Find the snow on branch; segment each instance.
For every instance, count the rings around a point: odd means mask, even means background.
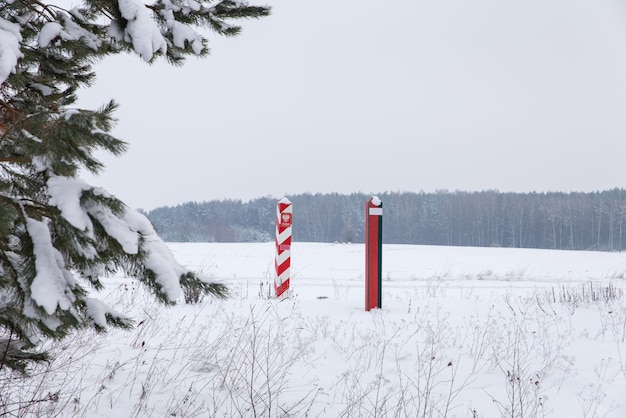
[[[50,204],[57,207],[61,211],[61,215],[73,226],[82,231],[92,231],[93,227],[90,219],[88,215],[81,206],[80,201],[83,192],[92,188],[92,187],[81,179],[59,176],[52,176],[47,182],[47,190],[50,197]]]
[[[182,295],[182,290],[180,284],[181,276],[189,272],[177,262],[172,253],[165,243],[157,234],[149,220],[142,214],[135,210],[127,209],[123,216],[123,220],[142,238],[142,243],[145,249],[147,256],[144,262],[146,268],[154,273],[156,281],[169,301],[174,302]]]
[[[10,74],[14,72],[19,58],[24,57],[20,50],[20,43],[22,39],[19,25],[0,18],[0,85],[7,79]]]
[[[46,223],[30,218],[26,218],[26,227],[33,244],[33,250],[35,257],[36,274],[31,284],[30,288],[32,299],[50,315],[54,314],[57,308],[68,311],[72,309],[76,297],[67,289],[75,287],[75,281],[72,274],[67,270],[62,256],[52,243],[50,231]]]
[[[139,236],[136,230],[133,230],[124,220],[117,216],[108,208],[102,205],[92,205],[86,209],[88,214],[100,223],[110,237],[119,243],[125,253],[131,255],[135,255],[139,253]]]
[[[186,42],[189,42],[195,54],[200,55],[203,49],[203,44],[202,37],[195,32],[192,28],[173,19],[168,19],[167,22],[168,27],[172,30],[173,36],[173,42],[175,46],[184,49]]]
[[[167,43],[160,31],[155,21],[150,15],[149,11],[143,2],[136,0],[119,0],[118,2],[121,14],[127,23],[124,29],[124,40],[132,44],[135,51],[147,62],[152,60],[154,53],[158,52],[167,53]]]
[[[114,214],[109,208],[96,204],[86,208],[88,214],[98,221],[109,235],[121,245],[125,253],[131,255],[137,255],[141,252],[146,255],[143,264],[146,270],[152,272],[161,292],[171,302],[176,301],[182,294],[180,282],[182,276],[189,272],[178,263],[165,243],[157,234],[149,220],[139,212],[126,207],[121,215]]]
[[[102,45],[102,41],[97,36],[83,28],[74,22],[65,15],[62,18],[63,25],[57,22],[48,22],[41,28],[38,39],[38,44],[44,48],[48,47],[53,40],[57,38],[67,41],[81,40],[91,49],[96,50]]]
[[[81,179],[59,176],[52,176],[47,182],[47,191],[50,197],[49,203],[59,209],[63,218],[76,228],[93,236],[93,226],[90,216],[99,222],[109,236],[119,243],[125,253],[131,255],[138,255],[140,251],[146,255],[144,262],[146,269],[154,273],[155,281],[169,301],[176,301],[181,295],[180,277],[189,272],[177,262],[169,249],[156,232],[149,220],[139,212],[125,207],[122,214],[116,214],[110,208],[95,202],[84,207],[81,203],[81,198],[84,192],[92,191],[97,195],[108,197],[107,193],[100,189],[95,189]],[[44,225],[45,229],[40,232],[38,236],[46,232],[50,234],[49,229]],[[46,265],[51,266],[50,262],[46,261]]]
[[[86,313],[92,325],[97,329],[102,330],[106,329],[109,320],[112,320],[122,324],[126,324],[130,325],[131,321],[124,315],[110,307],[99,299],[93,298],[85,298],[84,300],[86,308]]]

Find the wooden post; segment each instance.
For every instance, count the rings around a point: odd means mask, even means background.
[[[290,288],[290,252],[292,229],[292,203],[286,198],[282,198],[277,205],[276,228],[276,244],[275,263],[276,275],[274,285],[276,297],[279,297]]]
[[[365,229],[365,251],[366,255],[365,276],[365,310],[368,311],[374,308],[382,308],[382,297],[381,293],[382,281],[382,216],[383,212],[381,200],[378,197],[374,196],[366,202]]]

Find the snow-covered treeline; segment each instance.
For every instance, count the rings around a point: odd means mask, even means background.
[[[407,192],[379,193],[384,205],[384,239],[386,243],[471,246],[621,251],[626,245],[626,189],[590,193],[501,193],[496,191],[415,193]],[[187,242],[257,242],[273,240],[276,199],[264,197],[246,202],[231,200],[186,203],[173,207],[162,207],[150,211],[146,214],[166,241]],[[294,204],[294,240],[305,242],[363,242],[364,203],[369,196],[363,193],[344,195],[336,194],[301,194],[287,196]]]

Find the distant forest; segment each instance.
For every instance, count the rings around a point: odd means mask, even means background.
[[[626,189],[614,189],[608,191],[585,193],[502,193],[497,191],[414,193],[385,193],[377,195],[383,202],[383,243],[438,245],[621,251],[626,244]],[[146,213],[164,240],[172,242],[264,242],[274,240],[277,199],[265,197],[249,201],[231,200],[186,203],[173,207],[160,207]],[[350,195],[334,194],[303,194],[286,196],[293,204],[293,240],[303,242],[363,242],[365,209],[365,202],[371,195],[355,193]]]

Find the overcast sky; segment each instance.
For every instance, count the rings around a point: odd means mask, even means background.
[[[367,0],[271,0],[273,16],[256,21],[243,22],[243,34],[233,39],[212,39],[209,59],[191,60],[182,68],[170,68],[165,63],[149,66],[136,57],[113,57],[98,65],[96,86],[82,93],[81,106],[96,107],[113,98],[121,104],[115,134],[130,143],[130,151],[120,158],[101,156],[108,169],[90,183],[104,187],[134,208],[152,209],[159,206],[226,198],[247,200],[258,197],[302,193],[462,190],[539,191],[594,191],[626,186],[626,7],[621,0],[403,0],[388,2]]]

